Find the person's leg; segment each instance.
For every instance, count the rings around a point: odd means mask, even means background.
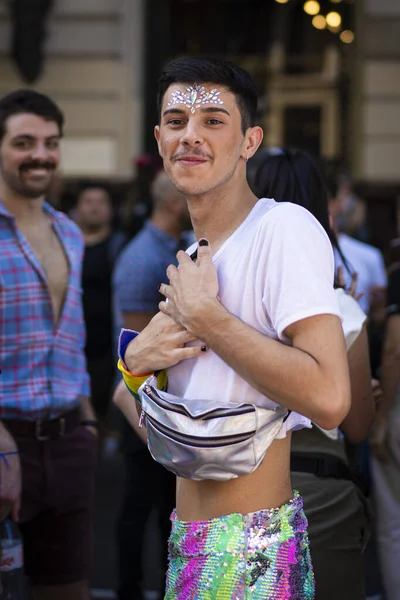
[[[94,435],[83,427],[77,427],[74,431],[57,440],[42,441],[43,469],[46,474],[43,481],[42,492],[43,502],[41,511],[33,518],[20,524],[24,545],[25,571],[37,600],[53,599],[70,600],[89,600],[88,580],[90,563],[90,549],[95,468],[97,457],[97,441]]]
[[[118,562],[118,596],[120,600],[131,600],[135,599],[142,600],[142,584],[143,572],[142,568],[145,533],[151,510],[155,501],[153,492],[154,486],[152,475],[154,462],[147,448],[143,445],[143,449],[138,450],[134,453],[125,455],[126,477],[125,488],[122,505],[118,519],[117,526]]]

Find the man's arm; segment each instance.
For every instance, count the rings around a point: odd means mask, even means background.
[[[381,379],[382,395],[377,412],[373,430],[370,439],[371,448],[376,456],[382,460],[386,460],[388,456],[386,447],[386,443],[390,413],[392,407],[400,384],[400,314],[394,314],[388,318],[381,368]]]
[[[172,266],[168,267],[169,287],[163,284],[159,290],[168,297],[168,303],[160,302],[160,309],[179,323],[192,335],[202,340],[212,349],[233,369],[252,386],[268,397],[291,410],[301,413],[324,428],[331,429],[340,425],[350,408],[350,390],[347,355],[340,319],[334,315],[324,314],[302,319],[288,326],[284,332],[291,342],[291,346],[265,336],[230,313],[217,301],[218,282],[209,246],[199,246],[199,262],[195,266],[184,253],[179,253],[180,270]]]
[[[325,429],[332,429],[342,422],[350,407],[350,398],[348,368],[346,352],[340,321],[337,317],[329,315],[321,315],[304,319],[286,328],[285,333],[293,343],[291,347],[263,335],[226,311],[221,305],[205,303],[201,317],[192,330],[236,372],[253,387],[274,401],[290,409],[306,416]]]
[[[400,378],[400,315],[396,314],[389,317],[387,322],[386,335],[383,352],[381,371],[381,384],[383,393],[378,413],[380,417],[387,418],[393,405]]]
[[[128,390],[123,381],[118,384],[113,396],[113,402],[122,412],[136,433],[142,440],[147,445],[147,434],[145,426],[139,428],[139,419],[140,409],[131,394]]]
[[[20,506],[21,488],[21,473],[20,460],[16,443],[14,439],[0,420],[0,523],[11,511],[13,520],[18,520],[18,515]]]
[[[149,312],[124,312],[123,317],[124,327],[131,330],[140,332],[147,326],[153,317],[155,313]]]
[[[340,427],[350,442],[354,444],[360,443],[368,437],[375,415],[375,404],[373,395],[372,380],[369,355],[367,331],[365,323],[360,333],[348,351],[348,357],[350,377],[351,393],[351,407],[349,412]]]

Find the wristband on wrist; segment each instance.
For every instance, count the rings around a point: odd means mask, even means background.
[[[120,359],[117,366],[121,373],[125,384],[129,392],[134,396],[136,400],[139,400],[138,391],[141,385],[152,375],[156,375],[157,379],[157,385],[158,389],[162,390],[166,390],[167,386],[167,374],[166,370],[162,370],[155,373],[153,372],[145,374],[139,375],[135,375],[126,369],[121,359]]]
[[[153,372],[137,375],[133,374],[126,369],[121,359],[119,359],[117,366],[121,373],[126,386],[131,394],[138,400],[138,391],[140,387],[150,376],[154,374]]]
[[[7,467],[10,468],[10,465],[7,459],[7,456],[14,455],[18,455],[19,453],[19,451],[9,451],[7,452],[0,452],[0,460],[3,460]]]
[[[84,426],[88,426],[93,427],[97,429],[99,429],[99,424],[97,420],[93,420],[87,419],[89,420],[82,420],[80,421],[80,425]]]

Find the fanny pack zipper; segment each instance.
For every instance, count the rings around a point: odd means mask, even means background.
[[[208,420],[213,418],[235,416],[243,414],[247,414],[255,411],[254,406],[244,406],[240,408],[213,409],[199,416],[192,417],[185,409],[164,400],[162,398],[154,389],[147,385],[143,388],[144,391],[155,404],[161,408],[187,416],[195,420]]]
[[[220,447],[245,441],[254,436],[255,431],[253,431],[227,436],[211,437],[201,438],[185,434],[181,434],[160,423],[143,411],[142,410],[141,418],[141,422],[143,422],[143,418],[146,417],[146,422],[150,422],[151,426],[158,431],[174,440],[182,443],[188,445],[207,448]]]

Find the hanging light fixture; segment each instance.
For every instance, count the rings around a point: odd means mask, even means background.
[[[313,17],[312,21],[312,25],[317,29],[322,30],[326,28],[326,20],[324,16],[320,15],[317,15]]]
[[[340,34],[340,40],[344,43],[349,44],[353,42],[355,37],[354,32],[350,30],[343,30]]]
[[[335,11],[331,11],[333,12],[329,12],[326,16],[326,21],[327,25],[333,28],[336,28],[340,26],[342,22],[342,18],[340,14]]]
[[[307,0],[304,4],[303,8],[306,13],[312,16],[316,15],[319,13],[320,9],[320,5],[318,1],[314,0]]]

